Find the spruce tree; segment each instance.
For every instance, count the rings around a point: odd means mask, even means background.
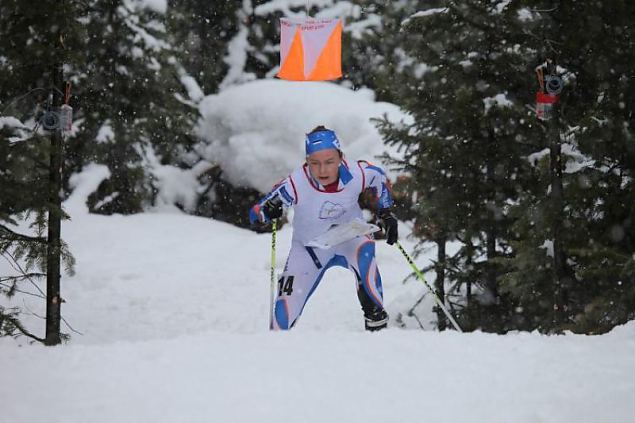
[[[633,318],[632,199],[632,81],[633,55],[628,47],[634,38],[626,16],[633,16],[633,6],[625,2],[606,4],[564,1],[537,8],[534,2],[447,1],[440,8],[427,10],[410,18],[404,29],[421,40],[405,50],[429,71],[416,82],[405,72],[398,72],[395,83],[410,90],[403,95],[405,107],[417,121],[408,127],[382,122],[388,141],[407,147],[403,168],[409,171],[407,186],[416,196],[412,202],[418,231],[435,240],[427,226],[441,232],[442,240],[458,240],[463,248],[446,262],[447,278],[464,298],[463,325],[499,331],[521,329],[554,332],[569,329],[593,334]],[[538,88],[534,68],[548,59],[555,61],[554,72],[566,80],[554,119],[540,122],[533,111],[534,95]],[[603,36],[608,27],[612,36]]]
[[[602,332],[635,317],[635,282],[633,276],[633,228],[631,206],[633,199],[633,131],[631,127],[635,91],[631,77],[635,58],[630,47],[634,37],[629,18],[635,11],[632,3],[621,1],[608,3],[560,1],[532,13],[541,55],[555,60],[566,82],[556,118],[539,129],[548,142],[558,144],[555,152],[561,156],[561,179],[562,195],[559,206],[555,201],[553,177],[546,177],[548,167],[553,168],[553,153],[539,161],[536,169],[540,175],[542,194],[537,197],[528,196],[520,206],[527,211],[519,214],[518,228],[527,241],[516,244],[517,256],[511,261],[518,270],[508,276],[509,291],[522,302],[522,307],[539,328],[552,331],[571,330],[588,333]],[[542,226],[546,236],[537,236],[531,226]],[[523,274],[523,270],[534,270],[533,278]]]
[[[94,162],[107,165],[112,176],[100,185],[99,190],[88,199],[91,210],[102,213],[136,213],[153,204],[156,188],[151,170],[145,164],[148,156],[156,153],[162,164],[181,164],[183,155],[194,141],[189,134],[193,122],[194,110],[187,104],[187,93],[180,81],[180,65],[175,57],[174,47],[169,44],[164,11],[150,9],[139,3],[93,0],[90,4],[84,23],[88,32],[85,44],[78,46],[85,61],[70,71],[74,76],[74,92],[78,100],[77,120],[81,123],[79,132],[71,142],[72,150],[67,174],[80,171],[84,164]]]
[[[35,335],[20,322],[21,307],[0,308],[0,335],[13,335],[22,334],[51,345],[59,343],[65,335],[60,333],[60,306],[59,269],[60,257],[65,261],[67,273],[72,273],[73,259],[64,243],[59,238],[59,222],[63,215],[60,205],[58,178],[61,164],[61,140],[59,129],[50,131],[54,134],[49,140],[47,132],[40,130],[42,114],[47,111],[53,118],[59,110],[62,86],[62,65],[73,57],[65,53],[66,45],[73,45],[81,36],[81,31],[73,18],[81,17],[79,2],[69,0],[61,2],[43,2],[36,7],[21,1],[4,2],[0,23],[0,42],[2,54],[0,61],[0,96],[2,100],[0,118],[0,219],[0,253],[14,269],[11,273],[0,275],[0,291],[9,297],[37,288],[35,295],[47,296],[46,338]],[[31,234],[16,226],[20,221],[28,222]],[[47,293],[38,285],[45,275],[47,280]]]
[[[177,1],[169,1],[168,29],[172,39],[172,44],[180,47],[176,52],[179,61],[186,70],[188,74],[194,77],[204,92],[210,94],[217,92],[220,84],[227,73],[228,67],[225,59],[229,53],[228,44],[235,36],[239,28],[239,12],[242,6],[240,2],[219,2],[212,4],[205,0],[197,0]]]
[[[464,327],[503,331],[508,327],[510,305],[499,289],[499,279],[505,270],[499,261],[500,257],[510,254],[510,206],[529,184],[525,177],[529,168],[523,157],[530,153],[531,134],[526,105],[529,83],[524,77],[531,55],[524,43],[523,24],[518,18],[518,6],[477,1],[445,2],[414,15],[404,22],[402,30],[409,34],[408,44],[402,46],[408,60],[403,62],[393,81],[401,91],[400,104],[415,118],[413,124],[403,128],[385,121],[381,125],[388,141],[406,147],[404,160],[399,162],[408,173],[407,185],[417,195],[413,205],[417,232],[438,245],[437,275],[444,272],[446,280],[438,279],[436,288],[442,294],[446,282],[457,303],[462,306],[461,319]],[[445,255],[445,244],[451,241],[459,241],[463,246],[453,258]],[[443,327],[443,316],[439,311],[439,325]]]
[[[342,54],[344,78],[351,83],[354,89],[365,87],[373,90],[376,94],[378,100],[400,104],[402,99],[402,92],[408,88],[394,81],[394,75],[399,72],[402,76],[401,83],[411,78],[416,79],[425,68],[416,65],[414,60],[404,51],[404,46],[408,45],[413,35],[402,29],[402,22],[417,11],[419,2],[415,0],[408,0],[396,2],[379,2],[367,0],[358,0],[354,2],[353,15],[345,18],[346,26],[343,36],[343,49]],[[436,2],[429,2],[429,7],[433,7]],[[405,78],[405,73],[410,73],[409,77]]]

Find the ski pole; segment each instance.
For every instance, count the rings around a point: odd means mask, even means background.
[[[277,221],[275,218],[272,222],[272,228],[271,251],[271,257],[270,280],[270,316],[269,329],[273,331],[273,318],[274,302],[275,280],[275,271],[276,249],[276,241],[277,225]]]
[[[399,242],[397,240],[396,245],[411,266],[418,278],[423,282],[433,295],[433,297],[437,303],[451,322],[454,328],[458,331],[462,333],[462,330],[456,321],[449,312],[442,301],[441,301],[433,288],[429,284],[410,256]]]

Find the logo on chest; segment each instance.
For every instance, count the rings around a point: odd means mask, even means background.
[[[337,219],[346,213],[345,209],[343,205],[331,202],[332,201],[325,201],[322,205],[320,209],[319,216],[320,219],[327,220]]]

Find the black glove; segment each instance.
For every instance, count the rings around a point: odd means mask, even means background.
[[[276,219],[281,217],[283,213],[283,209],[282,202],[277,195],[263,204],[262,208],[266,216],[271,220]]]
[[[260,225],[269,223],[272,220],[281,217],[283,213],[282,201],[276,196],[261,204],[260,203],[253,206],[249,211],[249,220],[252,225]]]
[[[398,241],[398,224],[397,220],[394,216],[389,209],[382,209],[378,211],[378,215],[382,220],[385,233],[386,239],[387,244],[391,245]]]

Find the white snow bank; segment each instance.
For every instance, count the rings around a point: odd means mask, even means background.
[[[146,169],[154,177],[152,184],[156,191],[154,211],[172,211],[180,212],[181,209],[190,213],[195,211],[200,192],[204,189],[198,178],[213,166],[210,162],[200,161],[191,168],[186,169],[171,165],[163,165],[154,151],[150,146],[146,146],[143,150],[140,150],[143,160],[143,164]]]
[[[62,234],[77,258],[77,275],[62,279],[63,316],[84,335],[73,334],[71,344],[55,348],[22,345],[26,340],[0,339],[2,421],[17,423],[48,421],[69,423],[206,422],[279,422],[291,419],[304,422],[376,422],[429,420],[435,422],[504,423],[630,421],[635,409],[632,395],[635,390],[635,321],[602,336],[544,336],[534,333],[499,335],[398,329],[395,323],[397,312],[413,305],[426,289],[419,282],[400,283],[411,270],[397,249],[379,241],[376,256],[381,270],[387,309],[393,318],[387,331],[372,334],[364,333],[362,315],[356,298],[354,276],[344,269],[329,269],[297,325],[289,334],[268,332],[269,278],[269,234],[256,234],[216,221],[183,215],[146,214],[130,216],[104,216],[83,214],[63,223]],[[0,296],[0,304],[26,306],[34,315],[26,315],[23,322],[38,335],[44,331],[42,299],[18,294],[12,301]],[[289,226],[279,231],[277,269],[281,272],[292,237]],[[433,302],[428,294],[416,310],[425,323],[432,319]],[[432,251],[416,260],[419,267],[428,266]],[[6,274],[7,263],[0,260],[0,274]],[[411,250],[413,243],[404,238],[404,248]]]
[[[209,219],[177,214],[170,214],[154,213],[126,216],[105,216],[82,213],[74,213],[71,220],[62,222],[62,237],[68,244],[77,261],[75,277],[63,277],[64,317],[84,335],[74,335],[72,344],[105,344],[123,341],[169,339],[212,331],[247,334],[268,331],[270,234],[259,234]],[[308,305],[298,326],[311,330],[329,329],[363,331],[363,319],[356,296],[354,275],[345,269],[336,268],[329,271]],[[427,290],[421,282],[401,283],[412,270],[397,249],[382,243],[376,249],[384,286],[387,308],[395,319],[400,311],[412,307]],[[291,241],[291,226],[286,224],[278,233],[276,271],[282,273]],[[44,304],[39,298],[17,295],[6,305],[25,306],[37,315],[45,315]],[[434,327],[434,315],[430,313],[433,301],[429,295],[415,310],[427,329]],[[27,314],[24,321],[27,327],[38,334],[42,320]],[[89,186],[89,174],[82,174],[77,185],[79,190]],[[411,328],[420,328],[413,317],[406,317],[404,323]],[[6,261],[0,259],[0,276],[10,271]],[[427,256],[416,260],[420,267],[428,266],[429,260]],[[403,239],[404,248],[412,249],[413,242]],[[402,225],[400,230],[404,238],[409,229]],[[0,304],[7,300],[0,295]]]
[[[111,176],[111,173],[107,166],[99,164],[91,163],[83,167],[81,172],[73,174],[69,179],[69,184],[73,191],[66,201],[64,202],[63,207],[68,214],[72,216],[78,214],[87,214],[89,211],[87,204],[87,200],[90,194],[96,191],[99,186],[103,181]]]
[[[273,185],[304,161],[304,136],[317,125],[324,125],[336,131],[342,143],[343,151],[349,159],[363,159],[374,160],[387,149],[370,118],[380,118],[385,112],[393,122],[408,118],[396,105],[374,101],[374,93],[369,90],[354,91],[331,83],[307,82],[292,82],[276,80],[260,80],[230,88],[216,95],[207,96],[200,104],[199,109],[202,117],[198,125],[198,133],[206,141],[200,152],[207,160],[220,164],[231,183],[255,188],[262,192],[270,190]]]
[[[50,420],[50,416],[61,416],[60,422],[241,422],[271,423],[292,420],[306,422],[376,422],[424,420],[434,422],[507,423],[628,422],[635,410],[632,399],[635,346],[630,325],[630,334],[594,338],[523,335],[501,337],[496,335],[390,331],[377,335],[336,331],[281,334],[240,335],[214,332],[162,342],[120,343],[103,347],[77,346],[58,348],[0,349],[4,358],[0,363],[3,376],[11,383],[0,384],[0,394],[5,402],[2,417],[14,423]]]

